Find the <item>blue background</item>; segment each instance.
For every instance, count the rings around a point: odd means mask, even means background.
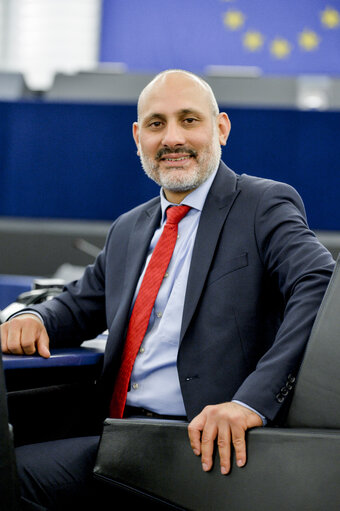
[[[1,176],[0,199],[0,215],[32,217],[90,219],[111,221],[123,212],[159,193],[158,187],[145,176],[141,168],[132,137],[131,126],[136,117],[136,107],[132,105],[92,104],[60,104],[33,102],[20,103],[0,103],[0,162]],[[306,112],[289,110],[255,109],[239,109],[227,108],[233,128],[227,146],[223,151],[223,159],[236,173],[244,172],[287,182],[297,188],[305,203],[310,224],[313,229],[340,229],[339,187],[340,137],[340,112]]]

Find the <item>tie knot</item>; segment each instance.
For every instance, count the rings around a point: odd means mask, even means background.
[[[173,206],[169,207],[166,211],[167,219],[167,224],[178,224],[187,213],[191,207],[183,205],[181,206]]]

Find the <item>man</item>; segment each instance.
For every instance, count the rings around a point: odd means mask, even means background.
[[[245,430],[278,420],[291,393],[310,331],[333,269],[334,261],[308,228],[301,199],[291,187],[277,182],[236,174],[220,162],[221,146],[226,144],[230,131],[228,115],[220,111],[209,85],[191,73],[171,70],[158,75],[142,92],[138,104],[138,121],[133,126],[133,134],[145,173],[162,187],[160,196],[123,215],[114,222],[103,251],[81,280],[70,284],[59,297],[34,309],[42,318],[24,313],[1,326],[2,349],[5,353],[32,354],[37,350],[41,356],[48,357],[50,342],[52,347],[79,343],[109,328],[102,378],[98,387],[105,403],[103,414],[109,415],[109,404],[115,404],[114,384],[121,362],[129,318],[151,256],[164,228],[167,206],[182,204],[191,208],[178,225],[179,236],[171,260],[156,298],[147,330],[133,366],[125,410],[145,409],[163,416],[184,416],[190,423],[188,429],[192,451],[201,458],[203,471],[211,470],[214,442],[218,443],[221,473],[226,475],[230,469],[230,450],[233,443],[238,467],[246,463]]]

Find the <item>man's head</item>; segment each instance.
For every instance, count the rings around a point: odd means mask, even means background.
[[[219,112],[217,102],[209,85],[199,77],[186,71],[170,70],[159,74],[146,86],[139,97],[138,106],[138,121],[133,126],[133,134],[143,167],[148,176],[162,186],[168,199],[173,202],[180,202],[185,196],[204,182],[218,166],[221,155],[221,145],[225,145],[230,131],[230,124],[227,114]]]

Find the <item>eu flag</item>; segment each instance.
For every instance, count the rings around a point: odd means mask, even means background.
[[[330,0],[329,4],[322,0],[130,0],[103,0],[102,31],[100,53],[100,60],[104,62],[126,62],[129,71],[155,72],[168,68],[182,68],[201,73],[209,66],[255,66],[260,68],[264,74],[294,75],[299,74],[321,74],[340,75],[340,0]]]

